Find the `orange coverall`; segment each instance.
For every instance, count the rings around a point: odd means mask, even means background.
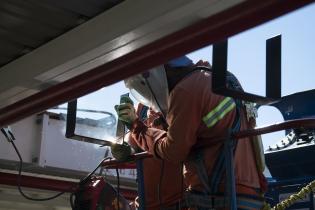
[[[218,105],[225,97],[212,93],[212,74],[207,71],[198,70],[185,77],[185,78],[178,82],[170,94],[168,104],[167,122],[169,126],[168,131],[164,131],[157,129],[148,127],[137,119],[132,125],[131,134],[134,138],[138,146],[160,158],[173,162],[174,164],[178,164],[183,161],[185,166],[184,175],[185,184],[191,190],[200,191],[204,188],[201,183],[194,167],[187,159],[194,151],[195,147],[212,144],[203,149],[203,156],[208,176],[211,177],[214,163],[218,154],[222,152],[221,147],[223,144],[228,128],[231,128],[236,115],[236,109],[235,107],[213,126],[208,128],[202,119]],[[237,145],[234,158],[235,164],[236,191],[240,193],[247,193],[260,188],[259,177],[252,145],[250,140],[245,140],[239,139]],[[249,124],[245,115],[245,111],[241,111],[241,130],[249,128]]]

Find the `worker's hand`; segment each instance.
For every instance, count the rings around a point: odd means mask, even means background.
[[[138,118],[136,114],[135,109],[133,105],[133,101],[127,96],[122,98],[122,102],[120,105],[116,105],[115,108],[116,111],[118,115],[118,119],[122,121],[126,124],[126,126],[130,128],[130,127],[134,121]]]
[[[211,68],[212,68],[211,64],[207,61],[200,60],[194,65],[197,66],[205,66]]]
[[[134,103],[130,97],[125,95],[121,97],[120,102],[121,104],[125,104],[125,103],[129,104],[134,105]]]
[[[149,126],[150,127],[159,129],[163,130],[167,130],[168,126],[166,120],[164,118],[162,113],[160,112],[156,112],[151,109],[149,111],[148,120],[147,118],[147,123]]]
[[[111,152],[114,158],[119,161],[127,161],[130,156],[132,152],[130,145],[126,142],[122,143],[124,144],[112,144],[111,147]]]

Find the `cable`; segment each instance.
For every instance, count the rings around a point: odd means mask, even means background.
[[[297,193],[290,195],[289,198],[288,198],[283,201],[279,203],[275,206],[271,208],[269,204],[265,203],[265,205],[263,208],[263,210],[284,210],[286,209],[299,200],[304,198],[305,196],[313,191],[315,191],[315,180],[314,180],[304,187]]]
[[[120,190],[120,179],[119,174],[118,167],[116,167],[116,171],[117,181],[117,206],[118,210],[120,210],[119,200]]]
[[[296,202],[297,200],[302,199],[308,194],[313,191],[315,191],[315,180],[314,180],[304,187],[297,193],[292,195],[287,199],[278,204],[274,207],[271,209],[278,210],[283,210],[287,208]]]
[[[17,180],[17,184],[18,190],[23,197],[29,200],[36,201],[46,201],[54,199],[62,195],[67,192],[61,192],[51,197],[45,198],[34,198],[30,197],[23,192],[21,186],[21,182],[22,170],[23,160],[21,155],[18,149],[13,141],[15,139],[12,133],[10,131],[11,137],[12,135],[13,140],[10,140],[9,141],[12,145],[18,156],[19,160],[19,166]],[[91,172],[83,179],[79,182],[79,185],[85,184],[87,181],[96,171],[102,164],[105,160],[110,159],[112,158],[110,157],[106,157],[99,163],[95,169]],[[118,168],[116,168],[117,175],[118,181],[118,201],[117,199],[118,205],[118,210],[119,210],[119,189],[120,185]],[[74,198],[75,194],[71,192],[70,196],[70,200],[71,208],[74,209]],[[4,132],[5,137],[7,138],[7,137]]]
[[[160,210],[162,210],[162,206],[161,191],[162,181],[164,174],[164,160],[161,160],[161,170],[159,182],[157,189],[158,191],[158,197]]]
[[[45,198],[33,198],[28,196],[22,191],[21,186],[21,179],[22,167],[23,161],[21,155],[16,146],[14,142],[12,140],[11,143],[13,146],[19,158],[19,168],[17,180],[18,184],[18,186],[17,186],[20,193],[23,197],[29,200],[36,201],[46,201],[54,199],[64,194],[66,192],[61,192],[51,197]]]
[[[74,202],[74,198],[75,194],[73,193],[71,193],[70,196],[70,201],[71,209],[74,210],[75,207]]]
[[[124,140],[126,133],[126,127],[127,126],[123,125],[123,133],[122,140],[122,144],[124,144]]]
[[[105,160],[111,159],[111,157],[105,157],[107,158],[103,158],[94,170],[91,172],[83,179],[79,182],[79,185],[81,185],[85,183],[86,183],[86,182],[96,171],[102,164]]]
[[[181,162],[180,174],[182,175],[181,178],[181,200],[179,202],[179,209],[181,209],[182,201],[184,198],[183,199],[184,195],[184,179],[183,170],[184,164],[185,163]]]

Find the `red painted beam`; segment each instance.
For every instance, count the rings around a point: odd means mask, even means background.
[[[287,121],[267,126],[253,129],[243,130],[242,130],[238,132],[232,133],[232,137],[236,139],[240,139],[244,138],[249,137],[260,135],[274,132],[288,129],[301,128],[315,128],[315,118],[303,118],[305,119],[291,120]],[[213,145],[213,142],[209,143],[210,142],[205,142],[205,143],[192,148],[196,150],[201,148],[202,147],[208,147]],[[217,142],[222,142],[222,139],[218,139]]]
[[[120,192],[122,196],[126,199],[131,201],[136,200],[134,199],[138,196],[137,191],[124,189],[120,189]]]
[[[131,155],[130,160],[132,162],[121,162],[114,159],[108,160],[103,161],[102,166],[103,167],[110,169],[116,169],[114,168],[123,169],[134,169],[136,168],[135,161],[141,159],[148,158],[152,158],[153,156],[153,155],[147,152],[140,152],[142,153],[138,153]]]
[[[71,193],[76,191],[78,187],[78,182],[67,181],[52,179],[37,177],[21,175],[21,187],[25,187],[37,189],[54,191],[59,192],[66,192]],[[17,186],[17,176],[16,174],[6,173],[0,172],[0,184],[4,185],[13,186]],[[137,191],[120,188],[120,192],[122,196],[129,200],[133,200],[135,199],[137,195]]]
[[[106,161],[102,163],[102,166],[108,169],[136,169],[136,167],[135,163],[129,163],[121,162],[114,160],[109,160],[111,161]]]
[[[276,124],[263,127],[254,129],[241,131],[234,134],[233,135],[234,137],[238,139],[248,137],[265,134],[278,131],[289,129],[300,128],[315,128],[315,118],[304,118],[306,119],[291,120],[284,122],[278,123]]]
[[[21,178],[21,186],[24,187],[34,188],[39,189],[55,191],[62,192],[74,192],[77,188],[79,183],[75,182],[74,182],[58,180],[29,176],[22,175]],[[13,186],[17,186],[17,175],[15,174],[6,173],[0,172],[0,184]]]
[[[205,19],[197,23],[136,50],[126,55],[104,64],[83,74],[33,95],[16,103],[0,109],[0,127],[2,127],[49,108],[79,97],[97,90],[104,86],[111,84],[135,74],[139,73],[173,58],[200,48],[231,36],[289,12],[315,1],[311,0],[269,0],[257,1],[249,0],[218,14]]]

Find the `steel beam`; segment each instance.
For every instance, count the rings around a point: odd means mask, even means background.
[[[21,175],[21,187],[25,187],[37,189],[53,191],[60,192],[69,192],[67,193],[75,192],[78,187],[78,183],[79,182],[45,178],[32,176]],[[13,186],[17,186],[17,174],[8,173],[2,172],[0,172],[0,184],[4,185]],[[121,194],[127,199],[129,200],[133,200],[137,196],[137,192],[133,190],[124,189],[120,189]]]
[[[164,63],[170,59],[192,51],[227,38],[240,32],[253,27],[308,4],[314,1],[309,0],[294,0],[290,1],[268,0],[263,1],[245,1],[228,9],[206,18],[196,23],[194,23],[170,35],[166,35],[151,43],[142,45],[140,48],[134,49],[119,57],[115,57],[111,60],[80,75],[51,87],[15,103],[5,107],[0,110],[0,127],[4,126],[22,119],[28,116],[65,102],[92,92],[137,73],[143,72],[154,66]]]

